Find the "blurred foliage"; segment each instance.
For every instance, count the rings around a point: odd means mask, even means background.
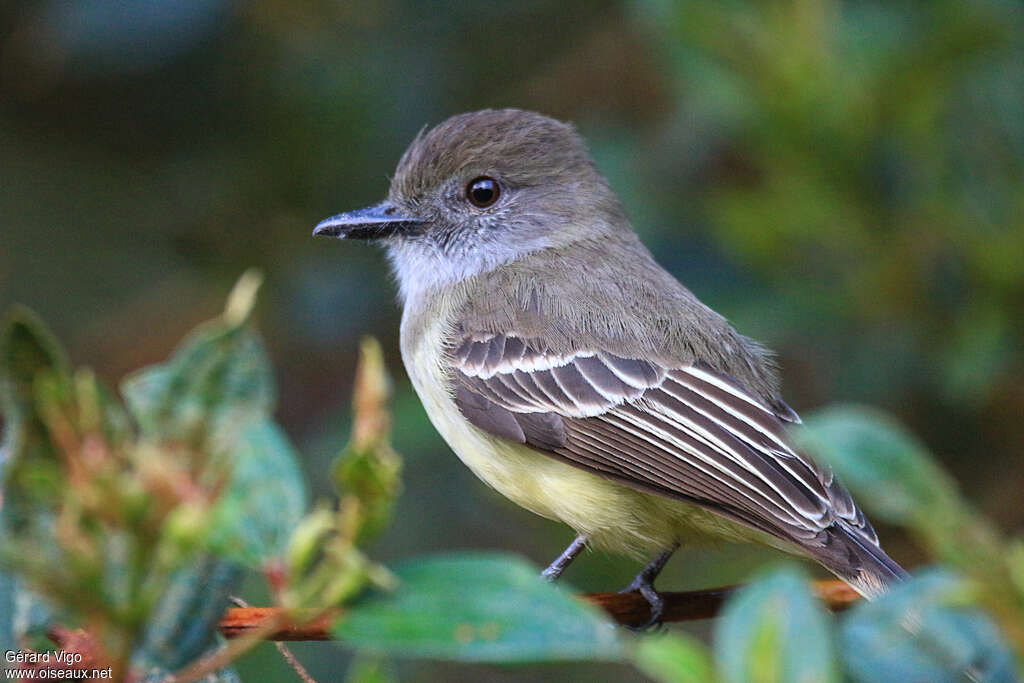
[[[883,600],[860,606],[844,620],[839,636],[840,653],[851,679],[858,681],[925,680],[937,683],[970,680],[995,681],[1018,681],[1021,676],[1021,660],[1015,660],[1003,637],[990,619],[970,607],[971,600],[964,597],[965,587],[948,575],[938,572],[919,574],[915,580],[899,587]]]
[[[389,382],[378,343],[365,339],[355,382],[353,435],[333,468],[341,499],[334,510],[324,505],[302,518],[306,499],[293,451],[269,415],[274,395],[272,373],[259,338],[247,325],[261,278],[251,272],[239,279],[222,316],[193,330],[168,361],[133,374],[121,385],[128,411],[86,371],[71,372],[60,346],[32,313],[16,308],[0,331],[0,396],[6,425],[0,498],[0,615],[5,650],[54,649],[36,636],[44,633],[63,649],[66,623],[82,629],[83,656],[98,668],[113,667],[113,680],[161,681],[173,671],[179,680],[233,681],[238,676],[225,666],[260,641],[260,632],[218,650],[216,628],[243,568],[264,569],[288,622],[315,619],[373,586],[383,591],[348,608],[335,631],[346,644],[369,652],[482,661],[619,658],[616,635],[594,611],[543,581],[533,566],[509,556],[457,555],[407,563],[394,574],[367,557],[361,547],[388,524],[399,487],[400,459],[390,446]],[[350,675],[356,680],[376,675],[373,667],[357,666]],[[30,619],[19,618],[18,602],[31,605]]]
[[[395,683],[395,679],[388,669],[378,658],[372,657],[360,657],[355,660],[348,671],[345,679],[345,683]]]
[[[359,602],[335,627],[334,636],[345,645],[399,656],[476,661],[507,662],[620,659],[623,655],[616,635],[596,608],[585,604],[542,580],[537,567],[505,554],[448,554],[409,561],[395,570],[401,584],[395,593]]]
[[[0,527],[0,565],[18,577],[5,579],[6,601],[34,605],[31,620],[18,620],[15,609],[4,613],[7,649],[16,649],[36,629],[59,621],[86,628],[96,642],[97,658],[110,664],[118,681],[132,670],[157,678],[184,665],[214,645],[215,627],[244,566],[258,567],[264,558],[278,554],[305,507],[305,491],[292,450],[269,417],[274,393],[269,367],[258,338],[246,327],[260,279],[250,272],[239,281],[223,315],[193,332],[168,363],[145,369],[123,383],[127,409],[86,370],[71,371],[61,349],[34,315],[23,309],[12,310],[0,334],[0,382],[5,429]],[[219,679],[229,680],[234,674],[222,672]]]
[[[352,493],[343,504],[348,526],[359,530],[353,534],[353,543],[362,543],[381,532],[390,522],[394,503],[400,490],[401,461],[390,446],[391,419],[389,405],[391,390],[379,343],[372,339],[364,339],[361,345],[361,360],[356,373],[353,412],[354,418],[351,441],[336,462],[333,473],[335,484],[339,491]]]
[[[396,580],[385,568],[366,557],[361,547],[390,521],[391,510],[399,490],[400,459],[390,446],[389,383],[378,342],[364,338],[355,383],[353,433],[349,444],[339,456],[334,466],[335,480],[341,497],[336,512],[322,506],[304,519],[293,534],[287,557],[286,575],[287,585],[278,598],[288,608],[329,608],[353,597],[369,584],[388,589],[396,587]]]
[[[751,4],[698,1],[662,6],[652,3],[650,17],[664,27],[660,44],[688,94],[683,114],[716,137],[729,167],[703,195],[701,206],[721,245],[816,314],[837,317],[846,328],[887,333],[873,344],[858,338],[864,355],[883,347],[899,376],[924,367],[944,368],[945,373],[917,374],[951,402],[985,403],[1018,366],[1024,273],[1015,254],[1024,253],[1024,127],[1012,111],[1024,104],[1024,80],[1020,75],[1022,17],[1011,3],[893,3],[802,1]],[[893,355],[894,337],[907,346],[901,356]]]
[[[314,243],[308,232],[324,216],[378,200],[401,152],[419,129],[457,112],[488,106],[519,106],[575,121],[659,261],[740,329],[778,349],[789,402],[801,410],[838,400],[870,403],[894,414],[934,452],[975,511],[956,505],[972,548],[1001,543],[1007,557],[1024,557],[1024,545],[976,526],[979,512],[1018,536],[1024,525],[1024,420],[1024,270],[1020,265],[1024,232],[1024,19],[1015,1],[779,0],[773,2],[640,0],[338,4],[313,0],[183,0],[172,2],[15,0],[0,4],[0,307],[20,300],[40,312],[102,386],[167,356],[186,330],[220,309],[220,294],[241,269],[256,264],[269,279],[259,317],[281,392],[275,419],[301,446],[310,487],[319,497],[332,494],[327,469],[351,424],[347,402],[361,336],[371,333],[386,341],[382,354],[397,368],[397,310],[380,255],[355,246]],[[450,548],[508,548],[547,563],[569,540],[567,532],[495,498],[456,462],[429,424],[403,375],[395,381],[395,447],[405,455],[403,497],[365,514],[395,517],[369,548],[381,561]],[[395,661],[393,674],[401,680],[641,680],[629,668],[613,665],[502,669]],[[766,556],[728,548],[684,551],[666,570],[662,586],[696,587],[742,580]],[[912,566],[940,539],[949,514],[936,508],[930,530],[904,535],[889,523],[879,527],[889,553]],[[582,588],[603,591],[635,574],[633,563],[595,556],[575,564],[569,577]],[[239,663],[243,676],[291,676],[270,649]],[[333,678],[347,656],[321,648],[307,658],[314,677]],[[272,525],[231,541],[242,554],[268,540]],[[14,610],[25,627],[46,610],[21,600]],[[1015,586],[1024,585],[1024,563],[1010,566]],[[904,524],[882,504],[873,517]],[[934,555],[962,569],[952,550]]]
[[[638,642],[634,655],[636,666],[649,675],[652,679],[669,683],[707,683],[713,679],[714,666],[708,651],[699,641],[679,634],[662,633],[648,637]]]
[[[823,611],[806,589],[807,577],[800,572],[776,571],[752,583],[732,599],[716,624],[715,637],[716,658],[722,680],[734,683],[752,681],[835,682],[840,680],[832,640],[827,631],[827,619]]]
[[[834,465],[846,483],[859,493],[858,499],[879,519],[908,528],[933,557],[973,581],[974,599],[998,616],[1007,634],[1017,643],[1018,651],[1024,654],[1024,591],[1014,578],[1019,570],[1018,561],[1006,549],[1019,546],[1024,539],[1009,540],[964,501],[951,478],[937,465],[922,444],[889,417],[863,408],[838,406],[815,413],[798,435],[808,449]]]
[[[906,529],[944,569],[924,572],[834,621],[823,613],[803,572],[787,567],[763,573],[731,599],[715,625],[713,650],[686,636],[632,637],[611,627],[603,613],[541,579],[536,566],[506,553],[451,553],[408,560],[391,571],[368,557],[364,545],[389,524],[400,487],[401,460],[391,446],[390,385],[378,343],[365,339],[355,382],[352,438],[333,467],[340,500],[301,517],[306,502],[293,451],[269,415],[274,396],[272,373],[259,338],[248,324],[261,278],[249,272],[238,281],[222,316],[195,329],[166,362],[137,372],[122,384],[127,410],[86,371],[71,371],[62,350],[31,312],[15,308],[0,334],[0,386],[5,420],[0,521],[0,601],[5,648],[48,648],[33,630],[58,640],[67,623],[81,628],[91,662],[113,665],[115,680],[161,681],[172,671],[181,681],[239,679],[229,664],[261,642],[262,629],[218,648],[216,626],[243,568],[262,569],[283,612],[266,629],[325,616],[340,606],[332,633],[341,646],[361,653],[348,673],[351,680],[387,679],[380,656],[496,664],[578,661],[629,663],[660,681],[799,682],[923,680],[1015,681],[1024,660],[1024,540],[1004,538],[994,525],[971,508],[922,444],[884,413],[841,405],[811,415],[796,432],[804,448],[834,465],[873,515]]]

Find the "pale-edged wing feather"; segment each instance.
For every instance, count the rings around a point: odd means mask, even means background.
[[[529,446],[574,465],[641,490],[689,501],[808,549],[825,549],[834,543],[837,522],[861,544],[878,547],[876,534],[848,493],[829,471],[797,453],[787,442],[783,423],[800,420],[783,402],[767,406],[728,377],[701,363],[671,367],[593,349],[567,354],[549,353],[535,342],[512,335],[479,334],[463,339],[451,355],[457,405],[470,422],[487,432]]]

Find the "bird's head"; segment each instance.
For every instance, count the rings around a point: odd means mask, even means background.
[[[313,235],[379,240],[386,242],[401,281],[410,275],[402,270],[433,271],[417,273],[434,280],[464,278],[515,260],[526,253],[599,236],[626,223],[619,203],[587,152],[584,143],[572,126],[535,113],[505,108],[460,114],[417,136],[400,159],[386,200],[371,207],[334,216],[318,223]]]

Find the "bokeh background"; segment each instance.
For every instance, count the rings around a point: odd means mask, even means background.
[[[1024,524],[1024,14],[1018,2],[812,1],[459,2],[284,0],[7,0],[0,5],[0,309],[17,300],[34,308],[53,326],[77,364],[90,365],[112,384],[130,370],[165,357],[188,328],[218,312],[231,282],[247,267],[258,266],[267,276],[258,320],[278,372],[280,420],[302,451],[313,494],[330,496],[326,467],[346,438],[353,367],[360,335],[374,334],[384,342],[395,382],[395,441],[406,462],[405,489],[395,525],[372,551],[385,562],[432,551],[477,548],[513,549],[543,565],[572,538],[568,530],[519,510],[479,484],[435,435],[408,384],[397,351],[398,308],[382,254],[367,245],[313,240],[310,228],[322,217],[379,200],[401,151],[421,127],[459,112],[486,107],[525,107],[575,122],[658,260],[741,330],[778,350],[788,402],[802,412],[836,401],[860,401],[891,411],[921,436],[982,510],[1018,534]],[[391,664],[403,681],[639,680],[637,673],[604,665],[497,668],[408,662]],[[659,584],[666,588],[706,587],[740,580],[771,553],[728,547],[680,552]],[[636,564],[593,554],[576,563],[566,579],[583,590],[610,590],[626,584]],[[350,656],[338,647],[317,643],[295,649],[319,681],[341,677]],[[294,675],[268,645],[238,665],[246,680],[293,680]],[[894,530],[880,530],[892,555],[909,566],[926,559]],[[258,603],[262,593],[254,580],[244,593]]]

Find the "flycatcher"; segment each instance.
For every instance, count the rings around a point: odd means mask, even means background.
[[[868,598],[906,574],[882,549],[870,523],[832,472],[795,450],[787,441],[785,425],[800,419],[782,399],[770,353],[742,335],[657,264],[635,235],[620,203],[572,126],[538,114],[510,109],[460,114],[417,136],[399,162],[386,200],[372,207],[333,216],[319,223],[312,234],[384,242],[398,280],[402,305],[401,350],[406,370],[434,426],[464,463],[481,479],[521,506],[572,527],[579,537],[543,574],[556,579],[585,545],[632,554],[658,554],[626,590],[638,590],[650,603],[654,623],[663,606],[652,582],[679,543],[713,539],[759,542],[812,557]]]

